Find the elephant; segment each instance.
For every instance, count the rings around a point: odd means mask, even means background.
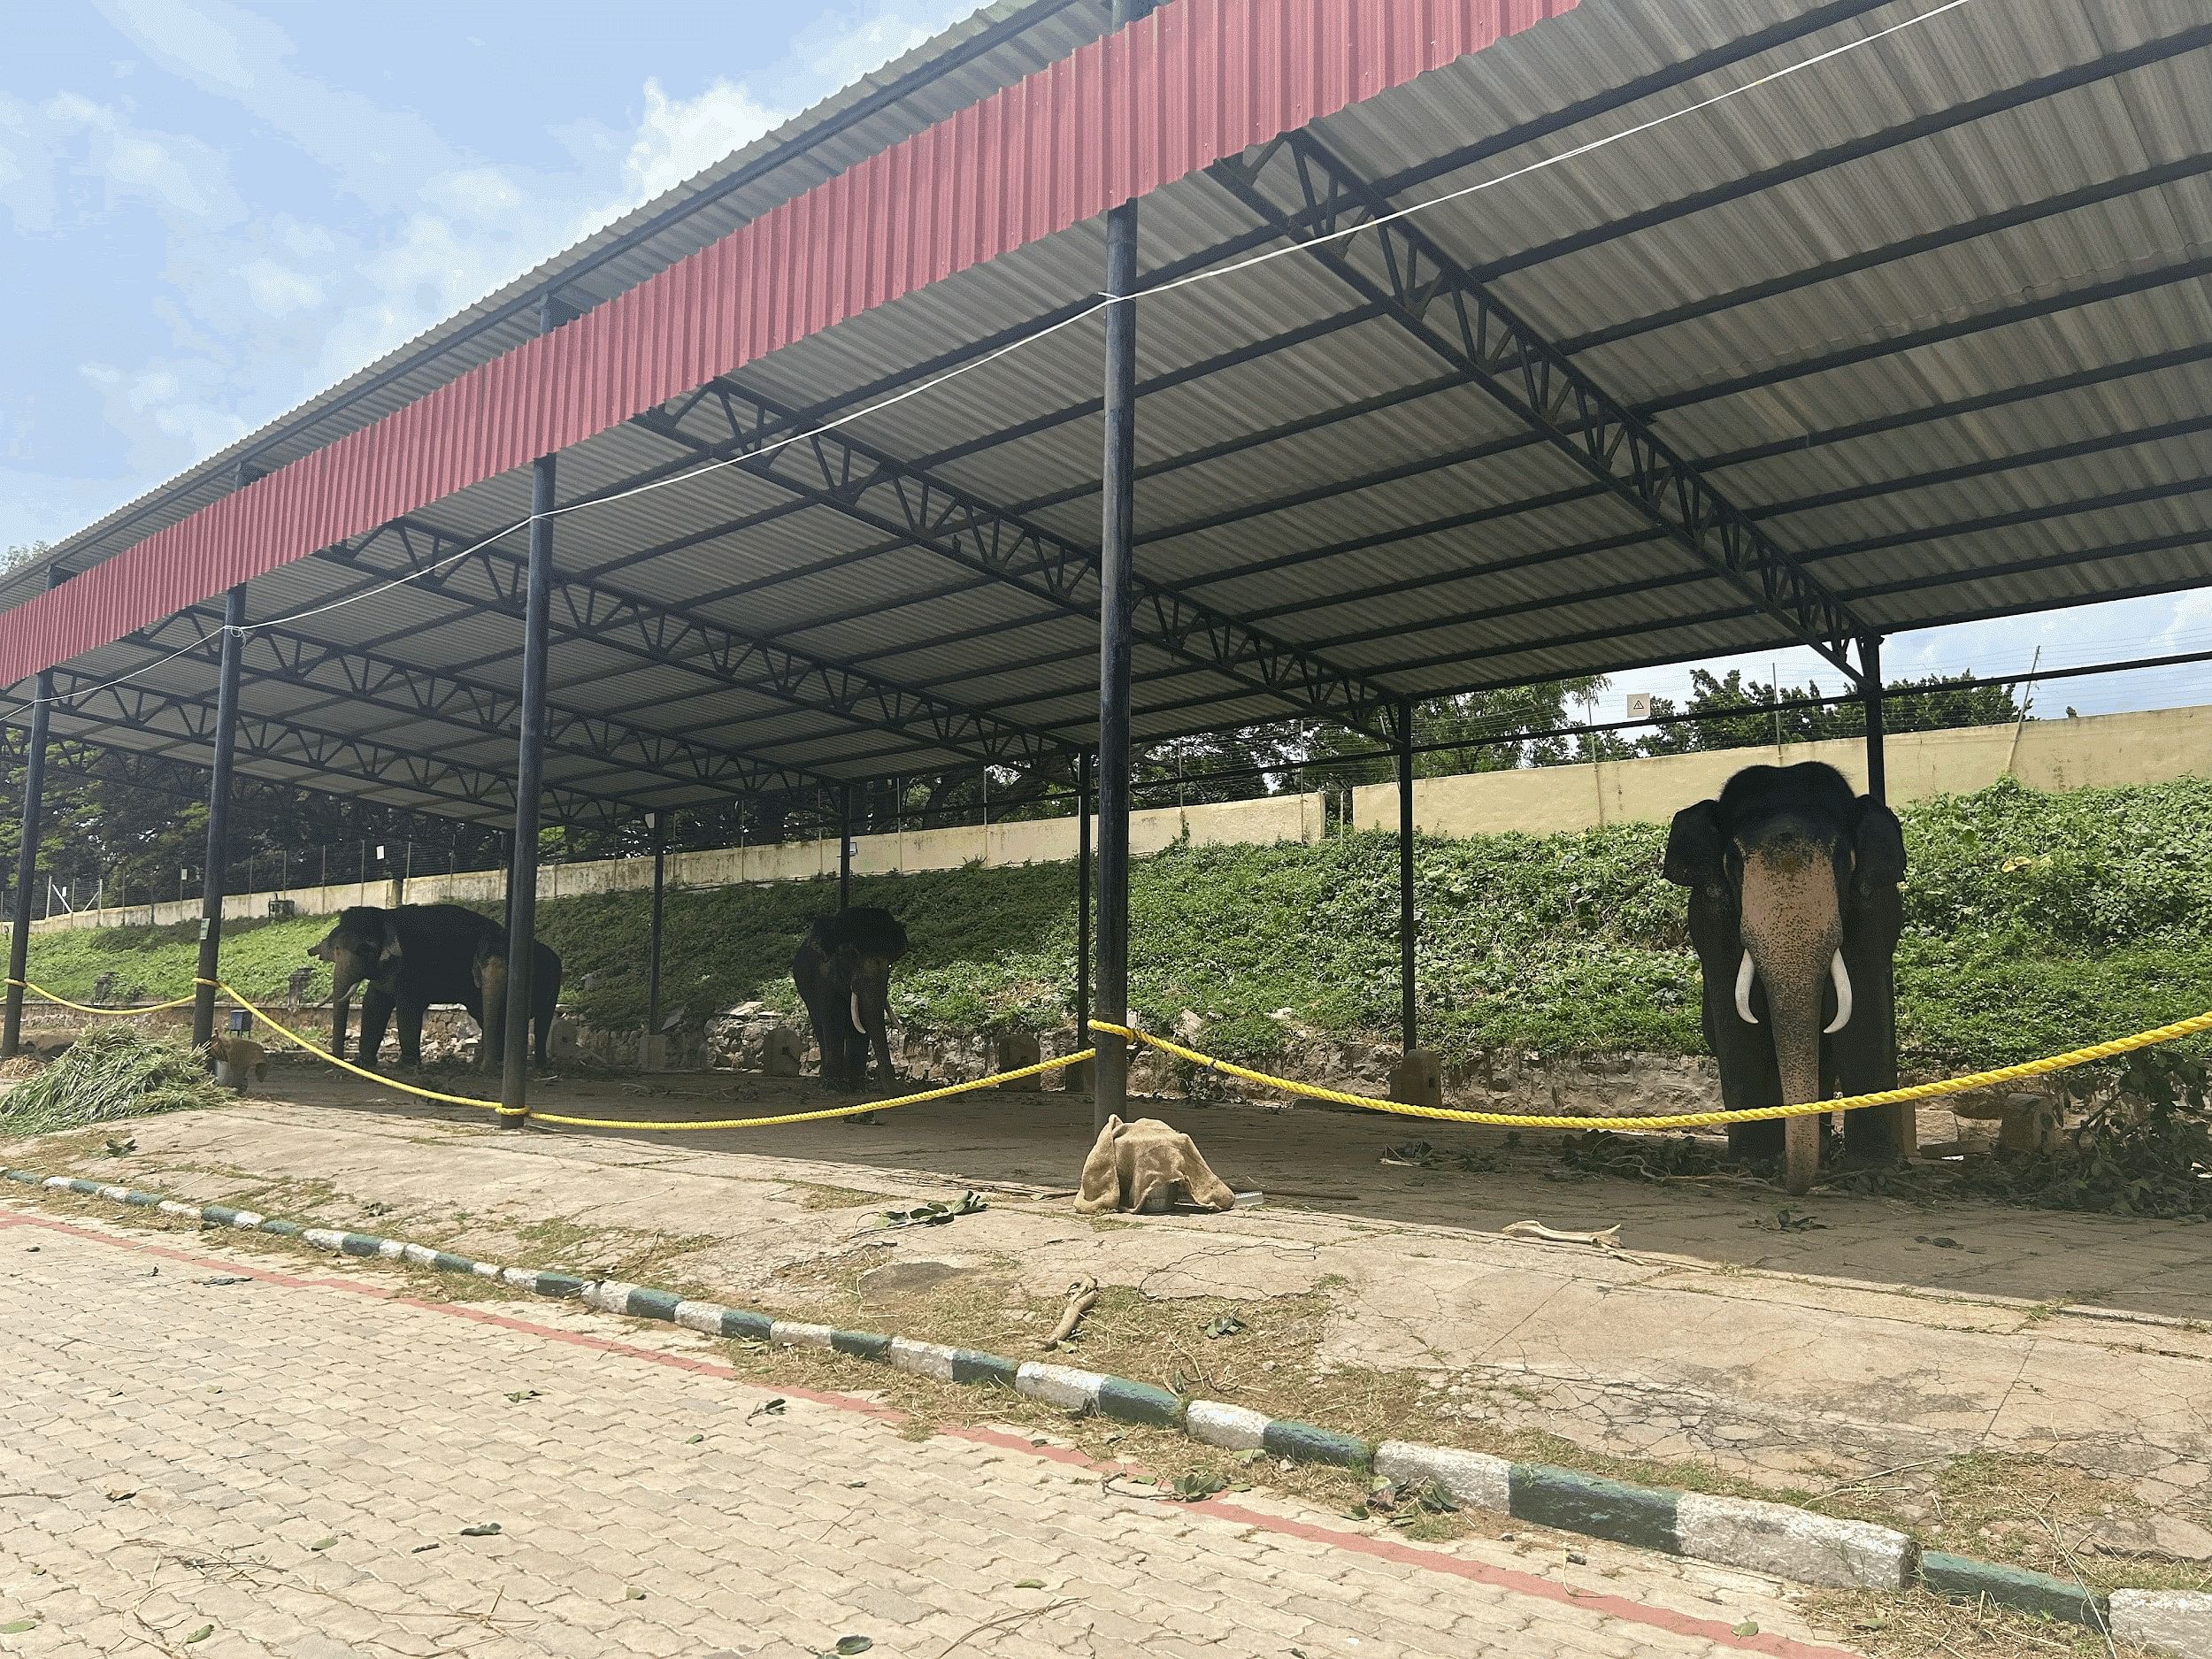
[[[793,979],[807,1007],[821,1056],[820,1071],[824,1085],[839,1091],[864,1087],[872,1046],[880,1081],[895,1080],[885,1021],[889,970],[909,949],[907,932],[895,918],[879,907],[855,907],[818,918],[792,961]]]
[[[475,1060],[478,1071],[496,1071],[502,1064],[507,997],[508,938],[500,923],[458,904],[347,907],[327,934],[307,953],[333,967],[333,1052],[345,1057],[347,1000],[356,985],[364,985],[358,1064],[373,1068],[388,1018],[396,1011],[402,1064],[419,1068],[423,1014],[433,1003],[459,1004],[482,1030]],[[531,991],[537,1063],[546,1064],[549,1031],[557,1008],[562,971],[560,956],[543,942],[534,943]]]
[[[1724,1107],[1732,1110],[1889,1089],[1897,1086],[1893,956],[1901,928],[1905,853],[1899,819],[1881,802],[1855,794],[1841,773],[1821,763],[1751,766],[1735,772],[1717,798],[1695,803],[1674,817],[1664,856],[1664,879],[1689,889],[1689,931],[1701,964],[1703,1034],[1719,1065]],[[1753,1159],[1785,1155],[1785,1185],[1793,1194],[1807,1191],[1818,1166],[1821,1118],[1812,1116],[1729,1125],[1731,1153]],[[1885,1162],[1905,1155],[1912,1137],[1910,1106],[1863,1109],[1846,1115],[1845,1152],[1855,1162]]]

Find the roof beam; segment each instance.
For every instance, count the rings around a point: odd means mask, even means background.
[[[728,432],[709,441],[662,411],[635,418],[648,430],[706,456],[732,457],[742,472],[982,576],[1010,585],[1069,615],[1095,616],[1098,554],[838,430],[815,431],[803,441],[760,451],[752,434],[795,430],[797,414],[726,376],[712,383],[716,396],[697,407],[717,409]],[[1141,574],[1134,576],[1138,640],[1285,703],[1287,712],[1318,717],[1386,739],[1399,700],[1379,685]]]
[[[512,815],[512,780],[484,771],[411,753],[356,734],[334,732],[241,710],[236,724],[236,754],[241,764],[268,763],[418,795],[455,809],[449,817],[496,820]],[[56,668],[57,718],[110,722],[150,735],[212,744],[215,710],[196,697],[157,689],[140,681],[111,683],[72,669]],[[624,802],[556,787],[545,791],[555,819],[583,826],[614,828],[635,820],[639,809]]]
[[[1750,598],[1795,637],[1856,680],[1850,646],[1870,630],[1652,430],[1509,308],[1406,218],[1382,223],[1391,204],[1308,133],[1301,131],[1209,169],[1232,195],[1294,241],[1297,232],[1285,221],[1302,213],[1333,239],[1306,243],[1307,254],[1365,301],[1382,303],[1399,326],[1543,437],[1551,447]]]
[[[1027,727],[729,627],[599,582],[565,575],[556,568],[551,626],[554,639],[586,641],[651,664],[683,669],[721,689],[755,692],[769,702],[841,719],[860,729],[887,731],[972,760],[1018,766],[1037,765],[1066,751],[1064,744]],[[396,552],[414,586],[480,612],[519,617],[524,601],[526,561],[495,544],[472,547],[419,520],[398,520],[354,541],[323,549],[317,557],[387,580],[396,572],[365,562],[371,549]],[[464,573],[473,573],[473,584],[460,585]]]
[[[245,636],[240,672],[254,682],[315,693],[316,702],[291,711],[293,718],[310,717],[331,703],[356,703],[508,740],[518,727],[519,694],[488,682],[425,668],[359,648],[336,644],[274,625],[251,625]],[[678,785],[729,793],[813,787],[832,781],[813,772],[758,761],[737,753],[651,732],[557,703],[549,703],[548,750],[596,763],[607,770],[647,772]],[[199,642],[214,639],[223,627],[219,615],[195,607],[120,641],[168,653],[179,641],[165,636],[176,626],[189,629]]]

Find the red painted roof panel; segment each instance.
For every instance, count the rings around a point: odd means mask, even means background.
[[[0,685],[88,650],[258,574],[586,438],[843,319],[1094,217],[1112,205],[1394,86],[1572,6],[1574,0],[1171,0],[1144,20],[1097,42],[787,202],[574,320],[205,508],[0,618]]]

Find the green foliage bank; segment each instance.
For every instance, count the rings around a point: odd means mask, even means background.
[[[1903,815],[1911,867],[1899,975],[1902,1040],[1909,1062],[1956,1068],[2022,1060],[2212,1007],[2212,780],[2047,795],[2013,784],[1910,806]],[[1417,854],[1425,1033],[1450,1056],[1495,1047],[1538,1052],[1698,1049],[1698,967],[1686,940],[1684,895],[1658,878],[1664,826],[1632,825],[1541,838],[1516,835],[1422,842]],[[1231,1057],[1261,1061],[1284,1048],[1290,1023],[1335,1036],[1395,1040],[1395,846],[1388,834],[1360,834],[1310,846],[1179,849],[1134,868],[1133,996],[1144,1020],[1164,1028],[1187,1008],[1202,1017],[1207,1046]],[[1041,866],[856,879],[855,902],[889,907],[905,919],[916,948],[895,980],[895,1002],[909,1024],[949,1033],[1058,1026],[1071,1018],[1075,921],[1071,867]],[[795,1008],[786,966],[806,923],[834,899],[822,884],[788,885],[671,894],[663,1008],[695,1018],[750,998]],[[644,1014],[648,902],[642,895],[611,895],[541,904],[543,932],[566,959],[572,1004],[593,1025],[634,1025]],[[192,928],[39,935],[32,975],[60,993],[84,998],[101,972],[164,996],[189,986]],[[250,995],[276,997],[327,921],[311,918],[226,930],[226,973]]]

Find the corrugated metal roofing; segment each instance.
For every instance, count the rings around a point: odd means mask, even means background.
[[[2197,0],[2093,11],[2055,0],[1980,4],[1586,157],[1422,213],[1418,231],[1640,417],[1866,626],[1883,632],[2204,583],[2212,568],[2212,27]],[[937,769],[1088,741],[1095,718],[1098,324],[1089,320],[810,443],[557,522],[554,810],[580,818],[714,799],[738,789]],[[1134,723],[1143,737],[1319,712],[1305,668],[1394,699],[1790,644],[1791,629],[1489,394],[1422,330],[1307,252],[1141,306],[1138,571],[1166,608],[1141,612]],[[1577,9],[1309,126],[1306,136],[1399,203],[1432,196],[1675,109],[1897,19],[1903,8],[1847,0],[1586,0]],[[249,650],[245,707],[298,728],[265,727],[247,770],[303,764],[319,782],[475,817],[501,816],[515,687],[519,542],[462,560],[435,588],[400,589],[297,626],[352,662],[299,676],[263,635]],[[1074,226],[786,346],[719,384],[575,444],[561,457],[564,501],[713,457],[763,409],[809,423],[854,410],[1086,303],[1102,268],[1096,221]],[[1156,279],[1281,244],[1229,181],[1202,172],[1151,192],[1141,207],[1143,267]],[[212,665],[188,656],[147,676],[174,704],[127,709],[134,686],[57,714],[56,729],[151,748],[199,741]],[[411,567],[390,531],[283,566],[255,581],[255,616],[323,602]],[[466,544],[527,511],[518,472],[490,479],[408,515],[418,561]],[[73,685],[125,673],[190,636],[178,624],[72,662]],[[1293,158],[1274,153],[1251,189],[1295,210]],[[427,773],[357,747],[363,741],[438,757]],[[364,676],[367,659],[412,665],[414,678]]]

